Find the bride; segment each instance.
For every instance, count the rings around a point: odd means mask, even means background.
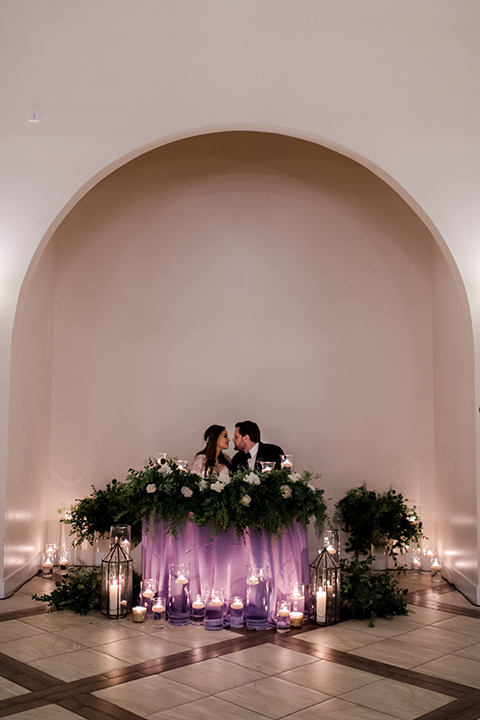
[[[228,449],[230,441],[225,427],[218,425],[211,425],[204,433],[205,448],[199,452],[195,456],[191,466],[191,472],[195,472],[203,477],[207,477],[213,475],[217,476],[221,479],[227,479],[229,476],[229,471],[231,467],[231,461],[229,457],[225,455],[223,451]]]

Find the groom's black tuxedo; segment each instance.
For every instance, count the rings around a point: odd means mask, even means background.
[[[267,444],[260,442],[259,444],[257,456],[256,455],[255,469],[260,469],[260,461],[274,461],[276,464],[276,469],[280,469],[280,456],[284,454],[284,452],[281,447],[271,444]],[[242,451],[238,451],[232,458],[232,470],[234,471],[240,468],[248,469],[248,459],[246,453]]]

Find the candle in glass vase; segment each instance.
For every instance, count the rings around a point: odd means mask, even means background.
[[[142,592],[144,599],[145,599],[149,600],[153,598],[155,593],[154,592],[152,589],[148,588],[147,588]]]
[[[243,598],[238,596],[234,596],[230,602],[230,623],[232,627],[242,627],[244,623],[244,603]]]
[[[293,467],[293,455],[281,455],[281,468],[291,470]]]

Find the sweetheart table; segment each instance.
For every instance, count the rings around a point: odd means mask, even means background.
[[[161,521],[148,531],[144,528],[142,538],[142,578],[152,578],[158,581],[159,595],[168,596],[168,564],[173,563],[190,563],[190,591],[193,596],[210,588],[224,589],[227,598],[237,595],[245,597],[246,589],[247,566],[268,566],[271,583],[270,609],[276,608],[276,600],[288,596],[291,582],[308,584],[308,562],[307,531],[297,522],[278,537],[271,537],[252,528],[248,529],[244,538],[238,539],[233,527],[210,538],[209,527],[199,527],[191,522],[178,529],[177,539],[167,532],[167,526]]]

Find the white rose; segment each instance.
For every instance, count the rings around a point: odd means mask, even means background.
[[[186,497],[188,498],[192,496],[193,495],[193,491],[188,487],[187,486],[183,486],[181,489],[181,493]]]
[[[163,464],[162,464],[159,470],[159,473],[167,476],[168,474],[169,476],[172,472],[172,470],[170,466],[166,463],[165,463]]]
[[[251,483],[249,484],[259,485],[261,481],[257,474],[253,473],[255,472],[251,472],[244,478],[245,482]]]
[[[245,495],[241,498],[240,502],[245,506],[247,506],[249,505],[251,501],[251,497],[249,495]]]
[[[298,482],[300,479],[301,481],[301,476],[299,473],[295,472],[292,473],[288,475],[289,479],[292,482]]]
[[[286,499],[287,498],[291,497],[292,493],[292,489],[287,485],[281,485],[280,490],[282,497]]]
[[[154,493],[156,490],[156,485],[154,484],[150,484],[146,486],[146,492],[152,494],[150,493]]]
[[[202,478],[199,483],[199,490],[201,491],[205,490],[208,486],[208,484],[206,480]]]
[[[312,483],[308,482],[307,485],[308,488],[314,492],[316,491],[316,489],[314,485]]]
[[[210,489],[214,490],[216,492],[221,492],[224,488],[224,484],[218,480],[210,485]]]

